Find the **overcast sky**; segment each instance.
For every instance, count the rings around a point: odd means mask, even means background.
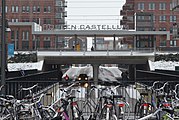
[[[67,16],[66,20],[68,25],[74,24],[75,25],[90,24],[88,25],[94,24],[99,25],[104,24],[115,25],[119,25],[120,23],[121,16],[120,15],[120,11],[125,2],[125,0],[67,0],[67,6],[66,10],[67,12]]]

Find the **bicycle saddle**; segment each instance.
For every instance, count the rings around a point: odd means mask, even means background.
[[[113,98],[123,98],[123,96],[121,95],[113,95]]]
[[[140,93],[141,96],[148,96],[148,93]]]
[[[161,110],[165,111],[170,114],[174,114],[174,109],[170,109],[164,108]]]

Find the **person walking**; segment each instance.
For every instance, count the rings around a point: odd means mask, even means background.
[[[94,47],[92,45],[91,50],[92,51],[94,51]]]

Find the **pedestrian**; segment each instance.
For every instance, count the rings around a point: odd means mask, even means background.
[[[122,84],[125,85],[129,84],[128,81],[129,80],[128,71],[123,71],[121,75],[122,79]]]
[[[92,45],[91,50],[92,51],[94,51],[94,47]]]
[[[72,48],[73,52],[75,50],[75,46],[73,44]]]

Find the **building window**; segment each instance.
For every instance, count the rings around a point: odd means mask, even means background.
[[[26,31],[26,40],[29,40],[29,33],[30,32]]]
[[[25,50],[29,50],[29,41],[22,41],[22,49]]]
[[[37,6],[37,12],[40,12],[40,6]]]
[[[44,6],[44,13],[50,13],[51,11],[51,6]]]
[[[11,31],[11,40],[14,40],[15,38],[15,32],[13,31]]]
[[[155,3],[149,3],[149,10],[155,10]]]
[[[173,8],[173,4],[171,2],[170,4],[170,10],[174,9]]]
[[[33,12],[34,12],[38,11],[36,10],[36,6],[33,6]]]
[[[14,19],[10,20],[13,22],[18,22],[18,19]]]
[[[22,40],[29,40],[29,31],[23,31],[22,34]]]
[[[139,16],[141,15],[137,16],[137,20],[144,20],[146,18],[143,16]]]
[[[46,37],[44,37],[44,48],[50,48],[51,42],[50,37],[48,36]]]
[[[138,3],[138,10],[144,10],[144,3]]]
[[[159,31],[166,31],[166,28],[165,27],[161,27],[160,29],[159,27]]]
[[[44,7],[44,13],[48,12],[47,11],[47,7],[45,5]]]
[[[48,11],[46,12],[50,13],[51,11],[51,6],[48,6]]]
[[[13,6],[11,6],[11,12],[14,13],[15,11],[15,7]]]
[[[19,39],[19,31],[17,29],[16,34],[16,39]]]
[[[165,47],[166,45],[166,40],[160,40],[160,45],[161,47]]]
[[[166,17],[167,16],[163,15],[161,17],[160,15],[159,21],[162,22],[166,22]]]
[[[8,10],[8,6],[5,7],[5,11],[7,14]]]
[[[177,19],[175,15],[171,15],[170,18],[170,22],[176,22],[176,18]]]
[[[17,14],[19,10],[19,7],[17,6],[15,8]]]
[[[156,18],[153,14],[152,18],[153,16],[153,22],[157,21],[156,20]]]
[[[170,32],[172,35],[173,31],[173,27],[170,28]]]
[[[50,48],[50,41],[44,41],[44,48]]]
[[[40,23],[40,18],[33,18],[33,20],[32,21],[38,24]]]
[[[30,11],[30,7],[28,6],[22,6],[22,12],[25,13],[25,12],[29,13]]]
[[[159,10],[166,10],[166,3],[159,3]]]
[[[29,22],[31,21],[27,18],[25,18],[21,20],[23,21],[21,22]]]
[[[30,12],[30,7],[28,6],[26,6],[26,12]]]
[[[22,6],[22,11],[23,13],[26,12],[25,6]]]
[[[170,42],[170,46],[174,46],[172,47],[178,46],[176,44],[176,40],[171,40]]]
[[[50,18],[44,18],[44,24],[51,24],[52,22]]]

